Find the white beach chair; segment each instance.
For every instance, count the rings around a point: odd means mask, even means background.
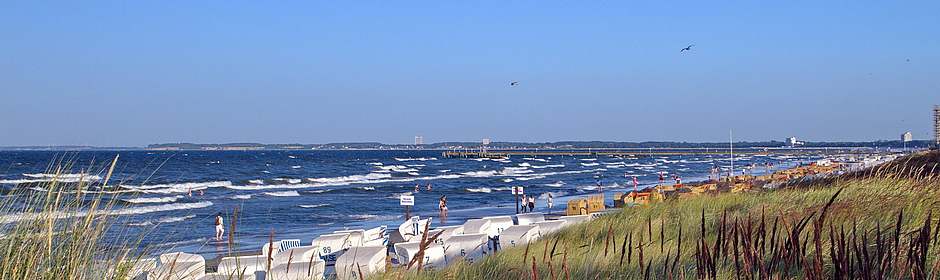
[[[491,225],[490,234],[491,237],[495,237],[499,235],[502,231],[514,225],[514,223],[511,216],[492,216],[490,217],[483,217],[482,219],[491,221]]]
[[[183,279],[190,280],[196,280],[205,275],[205,260],[202,256],[195,254],[191,254],[180,252],[162,254],[159,256],[160,264],[153,270],[148,273],[147,279],[154,279],[179,280]]]
[[[270,255],[271,267],[274,267],[291,259],[293,253],[293,260],[304,261],[316,255],[318,247],[314,246],[293,246],[299,244],[299,239],[276,241],[272,243],[265,243],[262,247],[262,255],[254,255],[230,257],[223,257],[218,266],[218,273],[223,274],[230,275],[234,273],[238,275],[250,275],[257,271],[264,271],[268,269],[268,257]],[[282,246],[283,241],[288,241],[288,246]],[[285,251],[281,251],[282,248],[290,248]],[[273,255],[269,254],[271,250],[275,251]]]
[[[141,259],[131,260],[125,260],[121,262],[121,266],[127,266],[127,273],[125,279],[145,279],[148,272],[154,270],[157,266],[157,258],[142,258]],[[116,271],[111,271],[111,278],[116,277]]]
[[[532,213],[526,213],[516,214],[517,222],[518,225],[527,225],[546,220],[544,218],[544,217],[543,213],[539,212],[534,212]]]
[[[458,234],[463,234],[464,230],[464,225],[456,225],[454,226],[450,226],[438,227],[428,232],[428,236],[429,238],[435,235],[440,232],[442,234],[438,238],[433,241],[443,246],[443,241],[453,235]]]
[[[319,247],[318,256],[325,261],[325,265],[330,266],[334,265],[338,257],[342,255],[346,250],[352,247],[357,247],[362,245],[362,234],[352,233],[339,233],[335,234],[321,235],[312,241],[313,246]]]
[[[223,275],[236,275],[240,276],[247,275],[253,275],[257,271],[263,271],[267,269],[267,256],[263,255],[248,255],[250,256],[223,257],[219,263],[217,273]]]
[[[491,231],[492,226],[492,222],[490,220],[478,219],[468,219],[463,225],[464,231],[463,229],[464,234],[477,234],[481,233],[489,235]]]
[[[419,216],[414,216],[400,225],[397,231],[393,232],[394,233],[388,237],[390,238],[389,242],[397,243],[402,242],[408,242],[415,236],[420,236],[422,235],[426,225],[430,223],[431,218],[421,220]]]
[[[264,277],[265,280],[305,280],[314,279],[319,280],[324,278],[325,269],[325,263],[322,259],[312,258],[302,262],[281,263],[276,266],[272,267],[270,271]]]
[[[448,264],[453,263],[459,260],[469,261],[471,262],[481,258],[488,252],[487,250],[490,239],[488,235],[484,233],[478,233],[472,234],[453,235],[446,239],[443,246],[445,250],[445,259]]]
[[[279,252],[272,257],[272,267],[284,264],[290,263],[293,265],[299,263],[308,263],[312,259],[320,259],[318,254],[320,251],[318,246],[314,245],[302,246],[293,247],[284,251]]]
[[[208,273],[203,276],[197,279],[200,280],[256,280],[258,275],[252,274],[228,274],[212,273]]]
[[[337,259],[335,267],[337,279],[346,280],[356,280],[368,278],[372,274],[383,272],[385,271],[386,256],[388,256],[387,246],[362,246],[352,248]]]
[[[501,232],[499,236],[499,250],[508,249],[510,248],[524,246],[530,242],[537,240],[539,237],[539,225],[514,225]]]
[[[534,225],[538,225],[540,230],[540,236],[543,237],[558,231],[565,227],[566,221],[564,220],[548,220],[534,223]]]
[[[440,267],[446,264],[444,254],[444,248],[440,245],[432,242],[424,252],[423,268],[431,268]],[[405,243],[398,243],[394,245],[395,251],[399,264],[404,267],[408,265],[413,259],[420,249],[420,242],[409,242]]]
[[[591,215],[575,215],[571,216],[561,216],[557,219],[566,221],[565,226],[569,226],[582,222],[591,220],[594,217]]]

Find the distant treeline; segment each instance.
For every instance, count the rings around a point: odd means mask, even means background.
[[[348,143],[306,144],[271,144],[249,143],[210,144],[176,143],[154,144],[148,145],[147,149],[198,150],[253,150],[334,149],[477,149],[483,146],[481,142],[445,142],[419,145],[407,144],[386,144],[375,142],[352,142]],[[581,141],[564,141],[560,142],[531,143],[515,142],[492,142],[485,146],[490,149],[583,149],[594,148],[598,149],[637,148],[727,148],[730,144],[726,142],[706,142],[702,143],[654,141],[640,142]],[[931,141],[919,140],[909,142],[880,140],[868,142],[806,142],[796,147],[860,147],[883,148],[927,148],[931,146]],[[734,148],[764,148],[785,147],[786,143],[778,141],[748,142],[746,141],[734,142]]]

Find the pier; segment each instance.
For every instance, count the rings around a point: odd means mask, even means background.
[[[630,158],[640,158],[650,156],[702,156],[727,155],[731,153],[728,149],[580,149],[576,150],[530,150],[458,151],[446,151],[442,153],[442,157],[449,158],[505,158],[513,156],[528,156],[532,157],[545,156],[608,156]],[[734,155],[821,155],[844,156],[861,156],[886,155],[892,153],[885,151],[876,151],[869,148],[824,148],[802,149],[745,149],[734,149]]]

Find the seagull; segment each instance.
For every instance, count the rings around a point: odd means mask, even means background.
[[[517,82],[513,82],[512,81],[511,86],[514,86],[518,84]]]
[[[687,50],[691,50],[691,47],[695,45],[689,45],[689,46],[680,50],[680,52],[687,51]]]

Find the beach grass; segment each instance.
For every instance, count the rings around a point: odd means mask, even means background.
[[[719,194],[692,196],[653,205],[632,207],[563,230],[522,247],[505,250],[479,260],[472,264],[460,263],[443,268],[419,273],[413,269],[394,269],[376,277],[387,279],[799,279],[935,279],[940,275],[938,207],[940,203],[940,152],[923,152],[901,158],[878,167],[844,175],[801,181],[745,194]]]
[[[116,207],[113,195],[103,191],[91,192],[86,191],[94,183],[86,180],[85,174],[104,178],[99,185],[106,188],[119,158],[81,168],[83,176],[76,180],[68,174],[73,169],[74,157],[64,155],[54,159],[45,172],[50,178],[39,183],[22,185],[6,191],[0,203],[0,273],[0,279],[125,279],[136,260],[145,254],[137,248],[146,230],[136,229],[132,231],[125,227],[116,226],[117,217],[108,213]]]

